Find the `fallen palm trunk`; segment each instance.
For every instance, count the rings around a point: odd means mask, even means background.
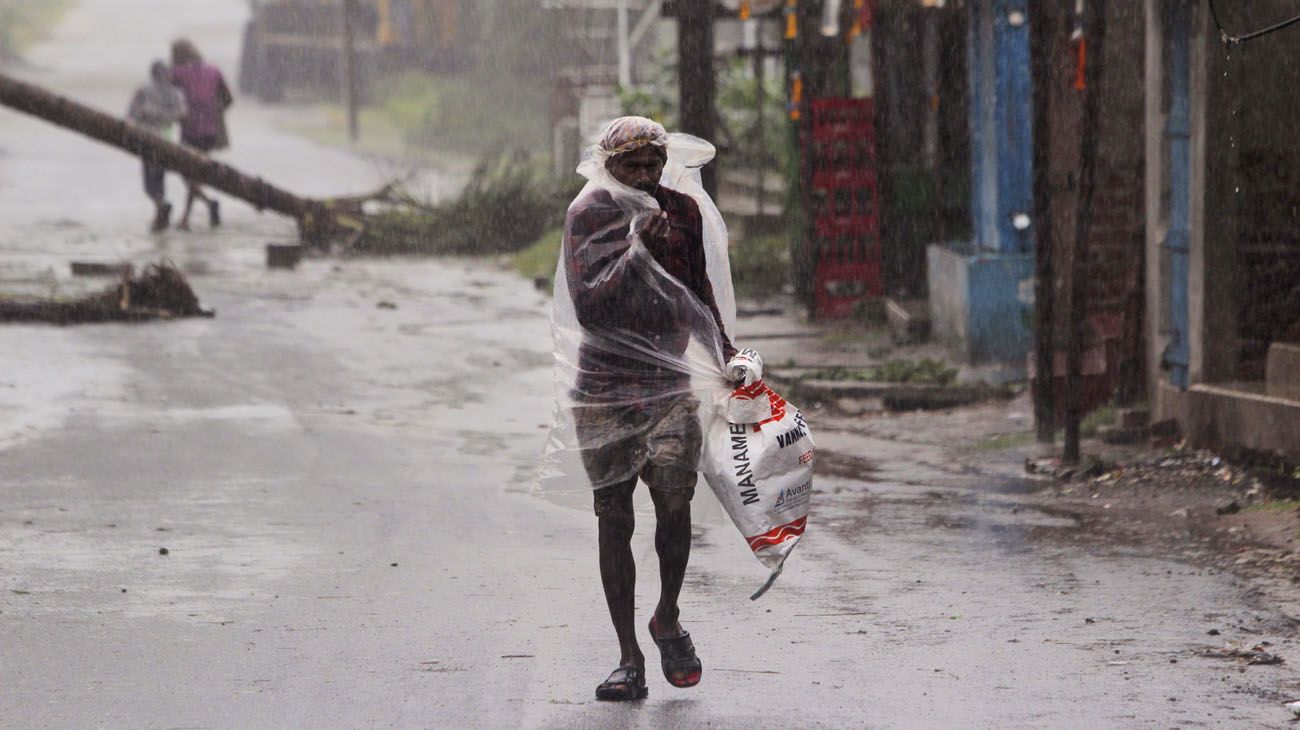
[[[166,168],[192,180],[248,202],[260,211],[266,209],[291,217],[297,221],[302,239],[318,243],[337,232],[336,208],[327,201],[300,197],[254,176],[247,175],[232,167],[110,115],[28,83],[0,74],[0,104],[82,134],[137,156],[147,156]]]
[[[165,262],[148,266],[140,276],[125,275],[120,283],[101,293],[74,300],[20,300],[0,301],[0,322],[44,322],[62,325],[105,322],[139,321],[187,317],[214,317],[213,311],[202,309],[196,296],[181,272],[172,265]]]
[[[515,161],[500,165],[482,162],[459,198],[438,205],[417,200],[394,182],[370,194],[321,200],[301,197],[127,122],[31,84],[0,74],[0,104],[68,129],[138,156],[146,156],[182,176],[246,201],[259,210],[271,210],[293,218],[298,224],[301,241],[319,245],[341,239],[353,253],[384,254],[476,254],[518,250],[555,225],[577,190],[561,184],[540,182],[528,163]]]

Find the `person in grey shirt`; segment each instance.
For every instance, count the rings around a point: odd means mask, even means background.
[[[154,60],[150,69],[151,81],[137,89],[131,101],[127,116],[129,121],[162,137],[169,139],[173,125],[185,118],[187,110],[184,95],[170,82],[170,68],[160,60]],[[147,152],[142,155],[144,190],[155,206],[155,215],[150,232],[161,232],[169,226],[172,207],[165,196],[165,168]]]

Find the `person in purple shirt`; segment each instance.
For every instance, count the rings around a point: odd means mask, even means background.
[[[189,40],[179,39],[172,44],[172,59],[171,82],[181,90],[185,98],[187,114],[181,121],[181,142],[205,154],[230,146],[224,117],[226,109],[233,103],[233,98],[221,72],[215,67],[204,62],[196,47]],[[196,182],[186,179],[188,191],[178,230],[189,230],[188,220],[194,202],[201,199],[209,209],[210,226],[220,226],[219,202],[205,194]]]

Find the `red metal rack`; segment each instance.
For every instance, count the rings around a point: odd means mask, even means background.
[[[881,265],[880,229],[880,203],[873,105],[870,99],[827,98],[811,101],[805,137],[805,209],[808,214],[807,247],[812,263],[812,302],[814,317],[831,318],[850,316],[865,302],[882,297],[884,293]]]

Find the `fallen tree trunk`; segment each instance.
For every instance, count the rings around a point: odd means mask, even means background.
[[[27,83],[0,73],[0,104],[79,133],[137,156],[148,156],[164,167],[192,180],[248,202],[259,210],[268,209],[296,219],[303,240],[318,242],[333,234],[337,224],[331,205],[325,201],[300,197],[256,177],[244,174],[232,167],[110,115]]]

